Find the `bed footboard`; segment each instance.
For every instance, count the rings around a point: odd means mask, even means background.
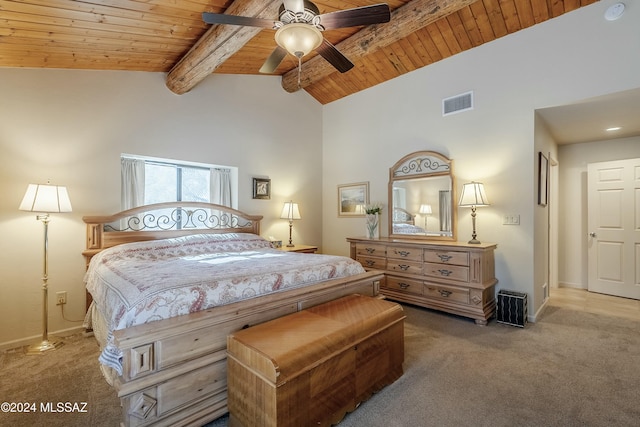
[[[354,293],[379,297],[379,289],[385,274],[375,271],[369,271],[360,275],[328,281],[307,287],[261,297],[195,313],[137,326],[114,332],[115,343],[123,352],[123,373],[113,384],[123,405],[123,426],[201,426],[227,413],[227,389],[226,336],[233,332]]]

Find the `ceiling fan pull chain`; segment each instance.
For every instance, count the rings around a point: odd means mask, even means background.
[[[302,56],[298,56],[298,60],[299,64],[298,69],[298,89],[302,88],[301,87],[301,60]]]

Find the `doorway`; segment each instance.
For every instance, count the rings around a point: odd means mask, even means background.
[[[593,163],[588,164],[587,182],[588,212],[588,291],[640,300],[640,235],[640,159],[623,160]]]

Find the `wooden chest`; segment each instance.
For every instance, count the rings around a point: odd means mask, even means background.
[[[328,426],[341,420],[347,412],[353,411],[361,401],[401,376],[404,357],[404,314],[400,304],[361,295],[351,295],[237,332],[228,337],[228,402],[231,426]]]

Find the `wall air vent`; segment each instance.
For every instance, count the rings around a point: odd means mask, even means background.
[[[443,116],[445,116],[473,109],[473,91],[454,96],[449,98],[443,99],[442,104],[442,112]]]

